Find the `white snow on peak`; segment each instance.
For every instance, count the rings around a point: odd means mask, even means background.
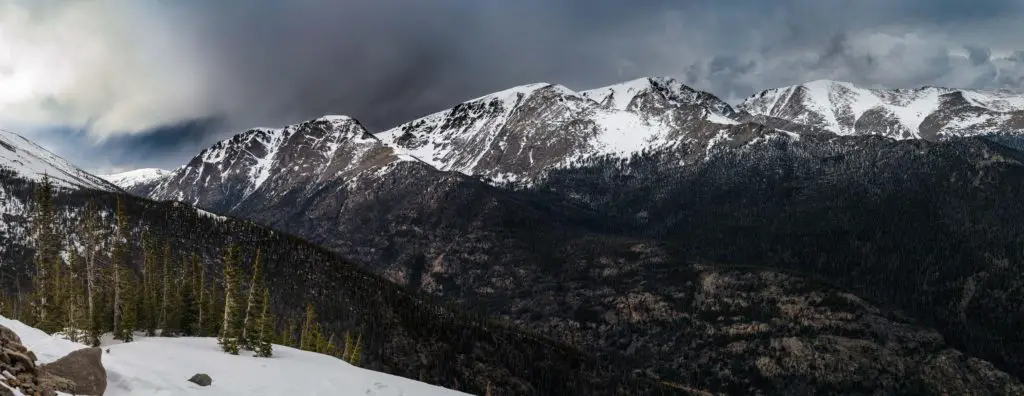
[[[652,88],[652,79],[644,77],[632,80],[621,83],[599,88],[581,91],[580,94],[610,108],[620,110],[626,110],[629,104],[637,95],[646,91]]]
[[[173,172],[166,170],[155,168],[144,168],[120,173],[98,176],[122,188],[127,189],[137,185],[144,184],[152,182],[169,177]]]
[[[275,395],[346,396],[468,396],[468,394],[431,385],[405,378],[359,368],[334,357],[277,345],[273,345],[273,356],[269,358],[257,358],[247,354],[231,355],[221,351],[215,338],[185,337],[143,337],[140,332],[133,343],[103,344],[102,362],[107,373],[106,396],[149,395],[197,395],[252,396]],[[16,332],[25,346],[35,353],[40,363],[49,363],[86,346],[53,336],[14,320],[0,317],[0,324]],[[196,373],[208,373],[213,383],[207,387],[201,387],[188,381]]]
[[[541,82],[522,85],[510,88],[485,95],[463,102],[465,103],[483,101],[488,101],[494,99],[499,99],[503,101],[508,101],[515,102],[520,95],[528,96],[541,89],[549,87],[561,91],[568,93],[572,93],[572,91],[566,87],[560,85]]]
[[[12,170],[21,177],[37,181],[42,179],[44,175],[50,178],[56,185],[67,188],[86,188],[109,191],[115,191],[119,189],[114,185],[73,165],[64,159],[16,133],[0,130],[0,169],[6,168]]]
[[[313,121],[319,121],[340,122],[344,122],[353,121],[352,117],[344,115],[327,115],[320,117]]]
[[[734,112],[729,105],[711,95],[691,88],[671,78],[641,78],[606,87],[576,92],[563,86],[540,83],[516,87],[480,97],[403,124],[374,135],[405,159],[416,159],[442,170],[502,180],[516,176],[533,175],[548,169],[568,166],[590,156],[610,155],[624,157],[655,147],[660,147],[681,139],[676,135],[683,122],[693,122],[692,116],[723,127],[740,123],[725,114]],[[661,98],[644,107],[629,106],[638,95],[657,94]],[[667,112],[666,106],[688,112],[698,109],[703,111],[695,114]]]
[[[840,134],[846,135],[855,133],[855,121],[870,110],[880,110],[895,117],[898,122],[910,132],[911,136],[893,136],[897,138],[920,138],[919,128],[926,117],[940,109],[942,95],[959,92],[970,104],[998,113],[1024,110],[1024,95],[1007,91],[985,91],[931,87],[911,89],[870,89],[847,82],[830,80],[815,80],[798,85],[762,91],[748,98],[739,107],[753,114],[772,116],[826,128]],[[965,127],[982,122],[978,120],[964,120]],[[801,97],[800,103],[791,103]],[[794,109],[799,109],[797,114],[792,113]]]

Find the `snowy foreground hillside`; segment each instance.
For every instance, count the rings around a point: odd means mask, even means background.
[[[214,338],[183,337],[179,338],[142,337],[131,343],[102,346],[110,352],[103,354],[102,361],[109,377],[105,396],[136,395],[279,395],[390,396],[454,396],[467,394],[395,376],[362,369],[330,356],[274,345],[274,358],[256,358],[244,353],[236,356],[221,352]],[[10,328],[20,336],[24,345],[36,354],[41,364],[51,362],[85,346],[52,336],[14,320],[0,317],[0,325]],[[207,373],[213,380],[212,386],[202,387],[187,381],[195,373]]]

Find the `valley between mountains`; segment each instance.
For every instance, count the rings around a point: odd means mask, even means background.
[[[119,201],[128,208],[131,244],[154,232],[219,275],[226,245],[241,245],[248,263],[259,248],[280,328],[311,304],[327,331],[338,335],[358,329],[366,336],[364,367],[470,393],[494,395],[705,394],[815,395],[820,394],[1024,394],[1024,203],[1024,95],[941,88],[879,90],[836,81],[817,81],[757,93],[737,106],[668,78],[645,78],[580,92],[553,83],[525,85],[483,96],[383,131],[368,131],[355,117],[331,115],[284,127],[249,129],[213,145],[174,170],[145,169],[97,178],[17,135],[0,131],[0,283],[10,298],[28,291],[34,251],[30,211],[35,186],[44,174],[56,183],[59,220],[70,230],[78,225],[91,204],[111,223]],[[81,246],[72,232],[64,245],[68,251]]]

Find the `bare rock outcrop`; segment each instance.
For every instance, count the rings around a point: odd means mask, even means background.
[[[107,375],[101,361],[102,353],[101,348],[88,348],[75,351],[54,362],[40,367],[43,372],[69,380],[74,384],[70,392],[77,395],[102,395],[105,391],[107,384]]]
[[[37,366],[35,355],[24,346],[17,334],[8,328],[0,325],[0,383],[7,386],[0,386],[0,396],[14,388],[27,395],[55,396],[59,392],[81,395],[102,395],[106,388],[106,372],[101,362],[100,348],[91,348],[75,351],[53,363],[43,366]]]

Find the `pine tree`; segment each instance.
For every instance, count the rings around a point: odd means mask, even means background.
[[[143,237],[144,261],[142,279],[140,286],[138,318],[142,328],[146,329],[147,335],[151,337],[156,335],[156,331],[159,326],[159,298],[160,266],[163,261],[159,244],[151,231],[147,231]]]
[[[137,312],[139,308],[140,299],[137,292],[138,286],[133,273],[129,268],[122,266],[116,270],[120,273],[118,276],[119,286],[121,297],[121,308],[119,318],[117,325],[119,339],[125,342],[130,342],[134,340],[134,332],[137,328],[138,322]]]
[[[111,302],[112,320],[112,329],[115,337],[121,337],[123,333],[121,325],[124,321],[122,314],[130,304],[130,299],[126,298],[126,291],[124,287],[126,281],[123,277],[126,263],[130,257],[130,253],[128,249],[129,235],[126,210],[123,201],[119,195],[116,205],[117,232],[114,244],[112,260],[110,271]],[[135,322],[133,317],[131,322]]]
[[[197,310],[196,329],[195,333],[200,336],[211,334],[206,331],[209,326],[205,323],[209,322],[209,312],[214,312],[208,308],[209,300],[206,288],[205,266],[199,263],[195,254],[193,257],[193,273],[196,279],[194,295],[195,294]]]
[[[312,332],[316,324],[315,322],[316,316],[312,303],[308,303],[307,306],[306,316],[304,324],[301,330],[299,344],[299,349],[306,350],[313,350],[316,345]]]
[[[69,253],[69,260],[72,271],[65,276],[61,276],[61,289],[64,294],[61,298],[64,323],[63,326],[66,338],[74,342],[78,342],[83,341],[83,333],[86,329],[88,325],[88,313],[86,308],[85,295],[85,283],[82,278],[72,275],[76,273],[82,274],[81,270],[83,266],[82,261],[74,248]]]
[[[255,349],[257,357],[268,357],[272,356],[273,325],[269,310],[270,302],[270,298],[269,289],[263,288],[262,307],[260,315],[257,321],[258,335],[258,341]]]
[[[237,245],[232,245],[228,250],[225,260],[224,267],[224,312],[219,341],[224,351],[234,354],[238,354],[240,346],[239,342],[239,338],[241,331],[242,317],[239,286],[240,271],[238,262],[239,258],[239,249]]]
[[[56,311],[58,307],[54,297],[57,290],[53,289],[56,279],[55,271],[63,265],[60,261],[61,239],[58,234],[58,227],[53,198],[54,187],[50,178],[45,174],[43,179],[36,187],[34,200],[32,226],[36,248],[34,258],[35,269],[33,302],[34,308],[34,322],[35,326],[49,333],[60,330],[62,318]]]
[[[159,306],[157,314],[159,326],[162,330],[162,334],[167,333],[172,335],[175,329],[169,329],[170,322],[168,315],[170,314],[172,302],[170,292],[174,285],[171,276],[172,258],[171,245],[168,241],[164,246],[163,259],[161,266],[161,275],[157,290],[160,293],[159,298]]]
[[[205,312],[208,312],[207,316],[204,323],[204,330],[207,335],[220,335],[222,320],[217,320],[222,318],[217,317],[216,313],[223,313],[223,309],[224,307],[222,297],[220,292],[221,288],[213,285],[208,289],[206,289],[206,307]]]
[[[297,325],[293,318],[288,318],[284,327],[284,329],[280,337],[280,344],[291,347],[296,348],[299,346],[296,338],[297,336]]]
[[[263,286],[261,263],[261,255],[258,249],[253,266],[253,270],[252,277],[249,283],[249,287],[241,337],[241,343],[248,349],[255,350],[259,343],[259,339],[250,335],[257,334],[260,330],[259,324],[255,317],[262,311],[261,302],[263,295]]]
[[[342,360],[347,362],[351,362],[351,357],[354,350],[354,345],[352,336],[350,331],[346,331],[344,337],[344,348],[342,354]]]
[[[355,366],[359,366],[361,361],[362,339],[362,333],[360,332],[355,342],[355,346],[350,357],[349,363]]]
[[[101,236],[100,232],[101,228],[99,211],[94,202],[90,199],[85,208],[79,232],[84,252],[84,269],[80,272],[84,278],[85,297],[87,326],[87,344],[98,347],[104,325],[103,316],[100,307],[100,272],[98,266],[98,260]]]

